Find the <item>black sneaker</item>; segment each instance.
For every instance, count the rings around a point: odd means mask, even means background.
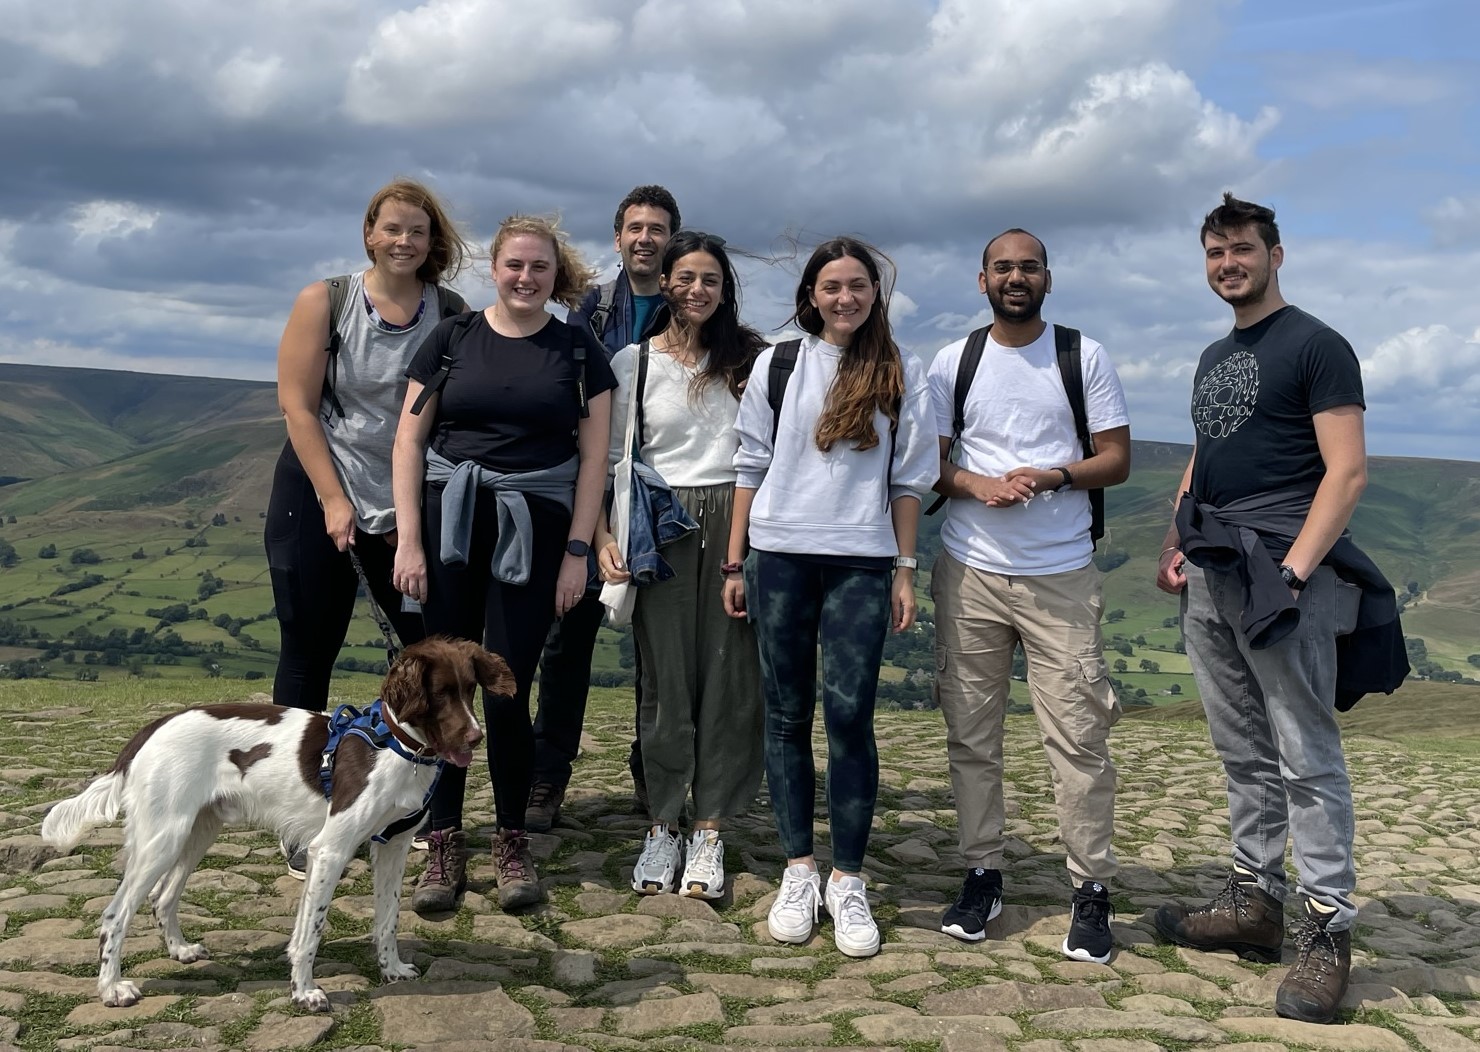
[[[985,925],[1001,913],[1003,884],[1000,870],[975,868],[968,871],[957,901],[943,914],[941,931],[963,941],[977,942],[985,939]]]
[[[289,875],[300,881],[306,880],[308,860],[306,848],[301,846],[290,846],[284,841],[280,841],[280,850],[287,861],[287,870]]]
[[[1114,914],[1107,888],[1099,882],[1086,881],[1074,893],[1071,904],[1071,916],[1069,932],[1062,945],[1062,952],[1071,959],[1102,964],[1108,961],[1112,953],[1113,943],[1110,921]]]

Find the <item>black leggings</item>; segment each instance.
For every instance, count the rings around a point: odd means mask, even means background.
[[[428,632],[473,640],[506,659],[517,685],[514,698],[483,694],[488,753],[498,827],[507,830],[523,830],[532,777],[535,744],[529,709],[530,692],[546,635],[554,616],[555,591],[571,517],[559,503],[536,497],[527,497],[533,527],[532,564],[528,583],[519,587],[494,581],[490,568],[497,537],[497,509],[493,492],[478,490],[468,564],[448,567],[439,558],[442,486],[427,485],[424,496],[423,533],[427,562],[428,598],[423,608]],[[461,828],[467,769],[446,765],[430,805],[432,830]]]
[[[275,704],[321,712],[327,707],[330,680],[350,623],[359,585],[349,554],[338,551],[328,534],[315,490],[289,443],[277,462],[265,526],[264,537],[281,640],[273,691]],[[394,550],[384,537],[357,530],[355,549],[364,568],[375,602],[385,611],[403,646],[422,640],[425,634],[420,614],[401,612],[401,597],[391,584]]]

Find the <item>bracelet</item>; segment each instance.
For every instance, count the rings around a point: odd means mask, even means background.
[[[1179,545],[1174,545],[1163,549],[1159,554],[1159,556],[1164,555],[1168,552],[1173,551],[1179,551]]]
[[[1067,467],[1060,466],[1052,469],[1060,473],[1063,477],[1063,484],[1056,489],[1061,489],[1072,488],[1075,480]]]
[[[918,569],[918,558],[911,556],[905,556],[901,555],[895,557],[893,561],[893,568],[897,569],[902,568],[913,570]]]
[[[727,577],[731,574],[743,572],[743,563],[739,562],[726,562],[721,565],[719,572],[722,577]]]

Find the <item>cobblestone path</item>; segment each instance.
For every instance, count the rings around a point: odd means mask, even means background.
[[[284,949],[301,885],[286,875],[273,838],[253,831],[228,831],[191,879],[181,911],[186,935],[208,946],[213,958],[186,967],[168,960],[146,914],[132,926],[124,976],[141,979],[146,998],[131,1009],[106,1009],[95,1000],[96,919],[117,884],[119,828],[100,830],[72,856],[56,858],[35,837],[44,808],[108,766],[119,745],[159,707],[124,714],[78,709],[0,713],[0,1049],[422,1049],[449,1052],[761,1046],[1036,1052],[1151,1052],[1162,1049],[1480,1052],[1480,778],[1461,757],[1424,756],[1372,738],[1347,743],[1358,798],[1359,924],[1345,1026],[1318,1027],[1274,1018],[1273,993],[1287,965],[1261,966],[1155,944],[1149,913],[1169,896],[1201,901],[1220,887],[1228,866],[1222,778],[1201,724],[1123,721],[1112,742],[1121,774],[1116,845],[1123,869],[1114,889],[1117,952],[1107,966],[1066,961],[1059,952],[1069,901],[1046,768],[1029,719],[1009,719],[1010,848],[1004,913],[974,947],[938,933],[939,917],[962,877],[938,714],[880,714],[883,785],[866,872],[886,943],[877,958],[853,961],[834,950],[828,923],[807,947],[782,947],[766,937],[764,919],[782,862],[765,807],[725,831],[730,891],[719,903],[632,894],[626,884],[644,824],[632,814],[624,761],[631,715],[612,701],[597,705],[560,826],[533,841],[549,903],[517,917],[490,906],[492,809],[485,771],[476,767],[468,813],[475,856],[461,912],[433,922],[402,913],[402,953],[424,971],[420,981],[381,986],[367,939],[371,907],[367,861],[355,859],[340,886],[317,970],[335,1005],[331,1016],[300,1014],[288,1002]]]

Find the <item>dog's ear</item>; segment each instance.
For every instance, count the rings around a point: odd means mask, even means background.
[[[393,710],[400,721],[417,723],[427,710],[427,679],[431,670],[430,664],[421,654],[407,651],[399,655],[391,666],[383,683],[381,697]]]
[[[467,643],[468,655],[473,664],[477,681],[493,695],[508,697],[514,697],[517,691],[517,684],[509,667],[503,658],[473,643]]]

